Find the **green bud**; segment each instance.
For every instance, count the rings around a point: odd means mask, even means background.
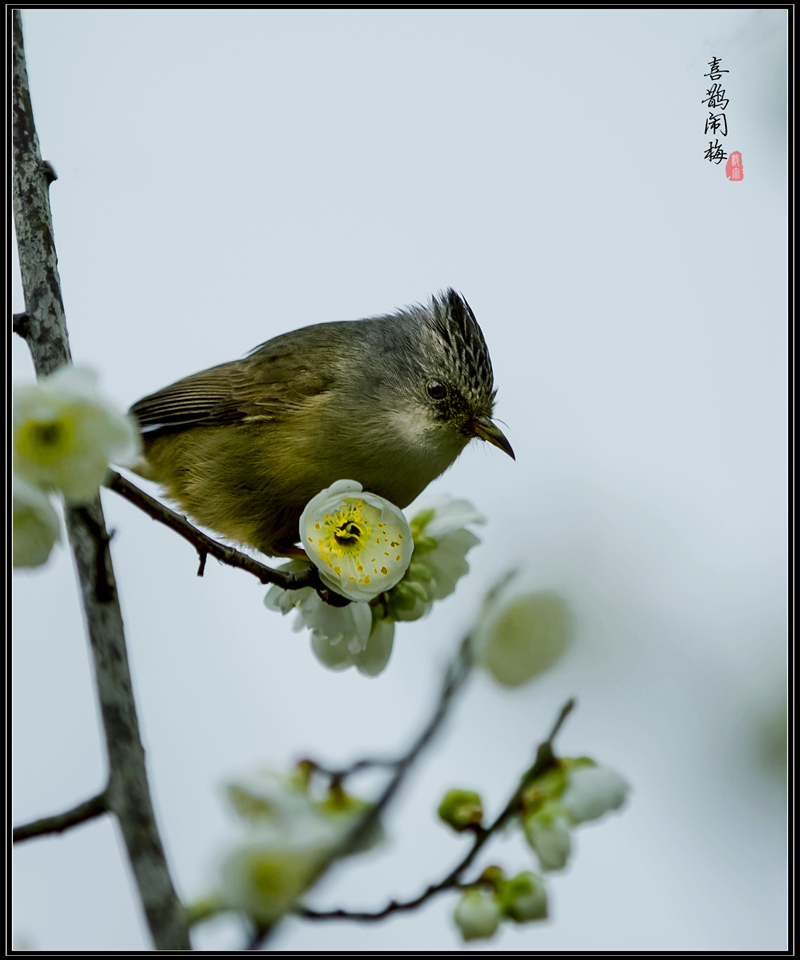
[[[537,813],[523,819],[522,826],[528,843],[537,854],[542,870],[560,870],[565,866],[571,851],[568,815],[557,803],[548,803]]]
[[[421,534],[418,536],[414,536],[414,552],[418,557],[436,548],[437,542],[434,538]]]
[[[406,575],[407,579],[412,579],[428,582],[433,578],[433,572],[429,566],[421,562],[411,562]]]
[[[495,892],[500,889],[501,885],[505,882],[505,876],[503,871],[499,866],[491,865],[484,869],[479,879],[479,883],[489,884]]]
[[[526,785],[522,793],[521,804],[523,815],[529,815],[537,812],[547,803],[560,797],[566,787],[567,779],[567,772],[560,760],[557,766],[553,767]]]
[[[434,508],[431,508],[420,511],[410,522],[410,526],[415,543],[416,544],[418,537],[422,536],[425,528],[430,521],[434,518],[436,512]]]
[[[389,618],[388,594],[384,593],[370,601],[370,610],[372,617],[372,629],[374,630],[377,623],[381,621]]]
[[[531,872],[523,872],[502,884],[497,896],[503,915],[519,923],[537,920],[546,919],[548,915],[547,902],[547,896],[543,881],[537,876]]]
[[[407,588],[413,595],[424,603],[428,602],[429,598],[426,590],[422,584],[414,581],[407,581],[406,586]]]
[[[388,606],[390,615],[393,617],[396,611],[410,610],[414,607],[417,601],[416,593],[410,589],[410,585],[407,581],[403,581],[394,588],[388,595]]]
[[[462,938],[466,941],[477,939],[484,939],[492,937],[496,931],[501,918],[501,909],[495,897],[491,894],[473,886],[465,892],[454,913],[454,919],[460,930]]]
[[[205,896],[185,906],[187,923],[190,927],[209,919],[218,913],[226,909],[226,904],[216,896]]]
[[[438,809],[438,816],[456,831],[461,832],[481,825],[483,814],[481,798],[478,793],[457,789],[448,791]]]

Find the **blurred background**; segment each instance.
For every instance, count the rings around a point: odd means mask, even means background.
[[[317,907],[381,908],[389,897],[409,898],[450,870],[468,843],[437,823],[434,809],[450,786],[478,789],[492,813],[500,809],[566,698],[579,700],[557,743],[563,755],[587,754],[623,773],[634,789],[625,810],[578,831],[572,863],[549,879],[550,920],[503,931],[477,948],[530,951],[782,950],[786,948],[785,832],[787,392],[786,10],[561,10],[78,10],[30,9],[23,13],[28,68],[41,151],[60,176],[50,192],[73,360],[97,368],[103,389],[123,407],[187,374],[239,356],[270,337],[308,324],[378,315],[452,285],[470,300],[492,352],[500,417],[518,460],[477,442],[429,490],[467,498],[488,517],[467,578],[424,622],[398,625],[392,659],[380,678],[327,672],[312,656],[308,636],[262,606],[264,591],[249,575],[210,562],[201,580],[191,547],[108,491],[103,493],[156,809],[179,894],[188,900],[206,890],[231,825],[219,791],[224,778],[260,763],[283,769],[304,755],[332,764],[404,750],[433,707],[442,671],[494,579],[518,562],[535,587],[561,593],[577,625],[574,646],[553,670],[514,692],[476,675],[390,813],[385,847],[337,868],[307,900]],[[61,546],[44,569],[14,574],[13,822],[20,823],[67,808],[102,788],[106,768],[72,561]],[[15,850],[14,944],[36,950],[140,950],[149,944],[115,826],[107,819]],[[452,894],[378,924],[287,920],[269,945],[274,950],[460,950]],[[705,159],[709,60],[721,57],[728,129],[722,148],[742,153],[744,181],[728,182],[724,166]],[[510,872],[538,868],[518,834],[491,845],[479,866],[497,862]],[[240,949],[245,933],[235,918],[197,928],[198,949]],[[14,338],[14,379],[34,376],[26,346]]]

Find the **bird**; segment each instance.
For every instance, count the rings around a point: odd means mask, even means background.
[[[415,304],[378,317],[316,324],[273,337],[240,359],[200,371],[139,400],[130,409],[140,428],[144,453],[131,469],[161,485],[168,497],[194,521],[226,539],[253,548],[270,557],[304,557],[299,541],[299,519],[308,501],[339,479],[349,479],[403,509],[449,467],[471,440],[480,438],[516,459],[510,443],[492,419],[496,394],[491,360],[482,332],[467,301],[451,287],[431,297],[427,305]]]

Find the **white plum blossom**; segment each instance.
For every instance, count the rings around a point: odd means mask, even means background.
[[[59,490],[69,499],[83,501],[91,499],[105,478],[110,461],[124,466],[135,458],[139,450],[139,434],[135,421],[96,392],[97,375],[88,369],[67,366],[33,384],[15,386],[13,398],[13,466],[16,473],[41,490]]]
[[[415,507],[416,511],[410,523],[416,545],[408,573],[396,590],[407,595],[391,605],[393,618],[402,621],[418,620],[430,611],[434,602],[445,598],[454,592],[458,580],[470,571],[465,555],[481,540],[465,526],[469,524],[483,524],[487,521],[467,500],[454,499],[446,494],[423,499]]]
[[[318,820],[308,820],[289,831],[285,825],[266,823],[231,847],[221,864],[218,897],[221,907],[240,912],[264,925],[269,925],[285,913],[314,880],[325,863],[338,839],[338,833],[333,826]]]
[[[284,614],[297,609],[294,630],[309,628],[314,655],[327,668],[338,672],[353,666],[364,675],[375,677],[385,669],[391,655],[396,621],[416,620],[430,610],[434,602],[452,594],[458,579],[470,570],[464,556],[480,540],[463,525],[486,521],[467,501],[441,496],[424,501],[409,527],[399,509],[372,494],[363,492],[359,483],[342,479],[311,500],[300,520],[300,537],[326,585],[354,602],[340,608],[325,603],[311,587],[289,592],[275,586],[269,589],[264,604]],[[358,583],[359,576],[367,579],[367,568],[359,572],[360,540],[375,527],[397,537],[388,541],[401,547],[397,568],[385,573],[373,566],[367,583]],[[297,571],[308,568],[300,560],[281,566],[281,570]],[[337,551],[342,553],[342,562],[330,566]]]
[[[319,661],[330,669],[337,671],[353,666],[363,675],[373,677],[377,676],[386,668],[392,652],[394,636],[394,622],[383,620],[374,623],[364,648],[356,653],[351,652],[348,644],[335,643],[322,637],[318,631],[312,634],[312,648]]]
[[[61,539],[60,522],[47,494],[15,474],[13,480],[13,520],[12,563],[15,568],[31,568],[43,565],[48,559],[53,545]]]
[[[598,818],[608,811],[617,809],[622,806],[630,789],[629,785],[619,773],[605,766],[587,764],[578,766],[568,772],[566,789],[559,799],[560,806],[572,817],[573,823],[577,824]]]
[[[266,769],[237,776],[226,784],[228,795],[245,826],[245,834],[229,846],[221,861],[217,893],[213,898],[214,910],[236,910],[267,927],[285,913],[326,867],[355,823],[369,809],[368,804],[344,793],[340,787],[330,790],[325,800],[315,800],[309,791],[309,784],[300,773],[291,778]],[[384,839],[379,823],[369,837],[349,853],[362,852]]]
[[[519,686],[552,666],[563,654],[571,638],[571,620],[565,603],[559,595],[550,591],[524,591],[512,574],[490,593],[472,631],[473,650],[477,660],[504,686]]]
[[[387,500],[363,490],[361,484],[351,480],[339,480],[315,496],[307,505],[300,518],[300,541],[308,556],[318,568],[323,582],[340,594],[354,601],[368,601],[393,587],[403,576],[410,562],[413,546],[411,531],[402,512]]]
[[[313,811],[307,794],[299,780],[270,770],[259,770],[241,774],[228,781],[225,786],[229,801],[240,816],[253,823],[263,820],[268,820],[278,824],[295,822],[304,815],[313,816]]]
[[[265,605],[284,614],[296,609],[298,615],[293,626],[295,633],[307,627],[311,632],[311,646],[316,657],[328,670],[341,671],[353,666],[363,675],[374,677],[384,670],[391,656],[394,634],[394,623],[388,620],[374,621],[370,605],[365,602],[353,602],[341,608],[326,604],[311,587],[290,591],[272,585],[265,598]],[[298,571],[307,567],[302,561],[292,561],[278,568],[283,571]]]

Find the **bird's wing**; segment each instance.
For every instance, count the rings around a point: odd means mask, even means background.
[[[334,379],[333,367],[319,351],[294,342],[295,334],[286,334],[262,345],[245,359],[220,365],[190,376],[140,400],[130,408],[145,433],[150,434],[159,429],[172,430],[195,426],[216,426],[256,419],[276,420],[309,398],[328,391]]]

